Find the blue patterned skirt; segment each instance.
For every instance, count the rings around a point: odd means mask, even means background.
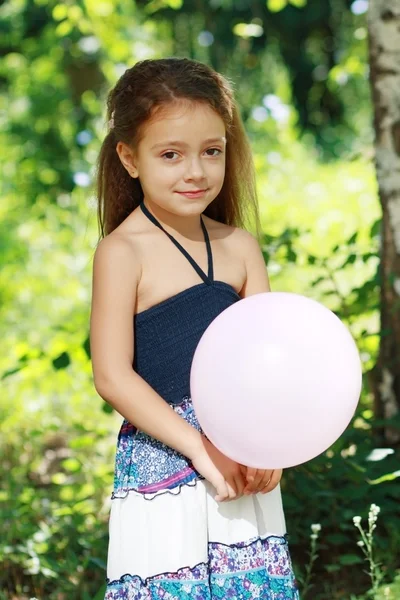
[[[114,487],[110,517],[106,600],[206,600],[227,599],[300,600],[292,568],[288,547],[285,522],[279,486],[267,495],[246,496],[230,502],[218,503],[214,500],[215,489],[195,472],[185,457],[143,433],[124,420],[118,439]],[[199,430],[190,399],[186,397],[174,410]]]

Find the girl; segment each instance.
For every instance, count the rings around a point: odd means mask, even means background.
[[[256,238],[243,229],[246,204],[256,211],[254,176],[250,150],[228,81],[207,66],[185,58],[141,61],[123,75],[108,96],[109,132],[100,151],[98,180],[99,218],[102,236],[94,257],[91,341],[94,382],[97,392],[124,417],[118,439],[110,521],[106,600],[257,598],[269,600],[298,599],[288,548],[279,484],[282,472],[254,470],[238,464],[221,454],[202,433],[190,400],[189,377],[192,358],[202,334],[217,315],[243,297],[270,290],[265,265]]]

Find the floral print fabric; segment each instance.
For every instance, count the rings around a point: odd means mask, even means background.
[[[293,572],[286,537],[270,536],[265,539],[259,538],[247,543],[230,546],[214,542],[209,544],[209,564],[202,563],[196,566],[183,568],[174,573],[165,573],[151,577],[144,581],[138,576],[127,574],[117,581],[108,582],[105,600],[154,600],[159,598],[165,600],[223,600],[227,599],[238,600],[299,600],[299,594]]]
[[[172,490],[182,485],[193,483],[200,477],[186,458],[174,450],[142,432],[135,429],[128,421],[124,420],[119,433],[117,446],[115,470],[113,498],[124,498],[131,490],[144,494],[153,494],[163,490]],[[190,398],[185,396],[180,404],[174,405],[173,409],[190,424],[200,431],[200,427],[196,418]]]

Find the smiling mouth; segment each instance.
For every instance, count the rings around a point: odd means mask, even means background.
[[[180,191],[177,193],[188,194],[193,194],[207,191],[207,189],[197,189],[195,190]]]

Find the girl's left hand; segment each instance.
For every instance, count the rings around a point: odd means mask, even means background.
[[[265,494],[272,491],[280,482],[282,475],[282,469],[269,470],[257,469],[241,465],[241,471],[246,482],[246,486],[243,492],[245,496],[248,495],[259,493]]]

